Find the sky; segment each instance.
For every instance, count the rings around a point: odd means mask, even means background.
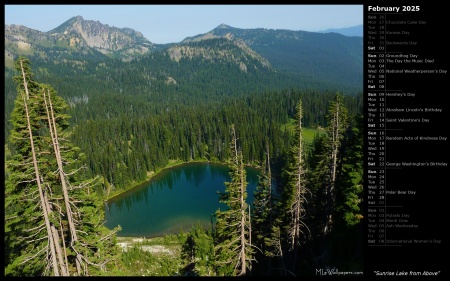
[[[245,29],[261,28],[312,31],[321,31],[332,28],[345,28],[363,24],[363,5],[24,5],[10,5],[5,5],[5,25],[17,24],[43,32],[52,30],[71,18],[77,16],[82,16],[84,20],[94,20],[106,25],[122,28],[126,27],[142,33],[148,40],[155,44],[176,43],[188,37],[209,32],[221,24],[225,24],[233,27]]]

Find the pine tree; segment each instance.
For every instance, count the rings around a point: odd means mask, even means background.
[[[39,84],[33,81],[29,60],[20,57],[16,62],[15,66],[20,75],[15,77],[18,93],[11,119],[14,128],[10,135],[10,140],[19,153],[13,156],[11,160],[6,166],[7,174],[5,196],[5,242],[7,246],[6,258],[8,262],[5,272],[6,275],[21,275],[32,276],[39,272],[47,272],[51,267],[53,276],[68,275],[67,267],[62,258],[60,239],[56,226],[60,216],[55,212],[50,204],[48,185],[43,179],[44,173],[40,170],[46,163],[44,156],[49,153],[42,144],[43,140],[40,136],[41,128],[38,115],[40,102],[39,97],[36,93],[39,89]]]
[[[251,264],[253,253],[251,242],[251,231],[250,208],[246,202],[247,193],[246,188],[247,188],[246,175],[243,162],[242,153],[239,149],[237,143],[237,139],[234,125],[231,125],[231,133],[232,139],[231,144],[232,158],[230,162],[230,173],[231,181],[225,183],[226,187],[225,192],[220,194],[220,201],[228,206],[228,210],[222,211],[219,209],[216,213],[215,240],[215,250],[217,273],[221,275],[231,276],[236,275],[242,276],[247,274],[247,269],[251,269]]]
[[[254,238],[252,243],[260,250],[256,252],[255,257],[258,262],[258,267],[267,270],[267,263],[263,262],[266,256],[271,255],[275,250],[267,245],[266,238],[270,237],[273,225],[273,214],[274,210],[273,206],[272,181],[272,175],[270,165],[270,157],[268,144],[267,140],[266,156],[266,160],[263,165],[261,175],[260,174],[258,184],[254,193],[254,199],[252,205],[252,227],[253,231],[252,234]]]
[[[296,124],[294,134],[293,142],[290,150],[288,166],[285,170],[287,177],[287,181],[282,193],[282,209],[281,214],[284,218],[282,231],[286,237],[286,241],[288,246],[288,250],[291,254],[292,258],[291,262],[295,267],[299,247],[301,243],[301,239],[309,237],[309,229],[305,223],[306,215],[306,207],[307,201],[306,197],[309,192],[306,186],[306,157],[305,146],[302,135],[302,124],[303,112],[302,103],[300,100],[296,108]]]
[[[326,129],[327,136],[326,149],[328,156],[327,160],[329,177],[325,189],[325,203],[323,235],[327,234],[331,231],[333,223],[333,216],[335,205],[336,193],[335,189],[336,183],[336,178],[338,171],[341,144],[348,124],[348,115],[347,110],[344,106],[342,96],[338,93],[329,108],[327,117],[328,125]]]
[[[311,224],[311,232],[314,238],[322,237],[324,226],[325,192],[327,184],[330,182],[330,175],[328,165],[329,161],[327,160],[329,155],[326,149],[327,136],[325,134],[321,135],[316,135],[314,138],[308,164],[309,169],[308,176],[308,186],[313,196],[308,208]]]
[[[200,224],[196,224],[187,235],[187,238],[182,248],[182,258],[187,261],[187,265],[183,270],[185,275],[192,276],[210,276],[214,274],[214,248],[213,239],[210,231],[205,230]]]
[[[341,193],[346,187],[339,184],[339,177],[342,178],[342,151],[347,147],[343,147],[344,138],[347,133],[348,121],[348,115],[347,110],[343,104],[341,94],[336,94],[328,109],[327,120],[326,134],[320,136],[314,140],[314,152],[311,161],[311,170],[308,174],[308,184],[314,195],[311,211],[311,221],[313,222],[316,245],[317,246],[314,260],[318,267],[327,265],[331,259],[333,243],[332,230],[337,224],[337,220],[334,219],[342,203],[336,203],[337,195]]]
[[[341,188],[338,190],[336,203],[338,210],[348,226],[354,225],[359,223],[363,217],[362,201],[363,187],[363,150],[362,115],[359,115],[352,119],[352,123],[348,129],[343,142],[342,163],[342,167],[338,184]]]
[[[17,152],[7,164],[5,199],[6,207],[5,211],[6,219],[5,242],[7,246],[6,256],[7,260],[6,275],[55,275],[88,275],[106,270],[106,264],[117,254],[114,244],[114,235],[117,230],[109,231],[103,225],[102,199],[95,193],[90,193],[90,188],[98,188],[98,178],[90,179],[81,182],[77,173],[82,168],[79,164],[84,155],[68,141],[68,115],[62,113],[67,109],[67,105],[50,86],[38,83],[33,80],[29,60],[21,57],[16,61],[16,67],[20,75],[14,79],[18,84],[18,95],[11,118],[13,126],[10,141],[15,147]]]

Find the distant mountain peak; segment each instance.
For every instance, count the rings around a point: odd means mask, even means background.
[[[216,28],[219,29],[228,29],[232,27],[228,25],[221,23],[223,24],[221,24]]]
[[[354,26],[343,28],[328,29],[321,31],[318,32],[323,33],[332,33],[330,32],[341,34],[345,36],[357,36],[362,37],[363,35],[363,25],[356,25],[358,26]]]
[[[54,29],[53,29],[46,33],[55,36],[69,36],[73,42],[78,42],[83,41],[86,45],[95,49],[105,54],[109,54],[117,52],[125,52],[130,55],[139,54],[143,54],[154,48],[154,45],[144,37],[142,33],[129,28],[122,28],[112,27],[106,24],[103,24],[98,21],[90,20],[86,20],[80,15],[73,17]]]
[[[237,28],[232,27],[223,23],[218,26],[212,30],[206,33],[197,35],[196,36],[188,37],[181,41],[181,43],[194,42],[216,38],[222,37],[223,38],[230,40],[232,40],[234,37],[232,33],[235,30],[237,30]]]

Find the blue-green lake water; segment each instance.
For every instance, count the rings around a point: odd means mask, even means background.
[[[179,233],[181,229],[186,232],[194,225],[198,223],[206,227],[210,225],[212,217],[217,209],[225,210],[227,206],[219,202],[217,191],[225,191],[224,182],[230,181],[229,169],[226,165],[211,163],[190,163],[163,170],[149,182],[136,187],[108,201],[105,207],[106,226],[111,229],[119,225],[123,228],[117,235],[121,236],[144,237],[149,238],[166,234]],[[246,168],[247,180],[247,202],[251,203],[253,199],[253,193],[257,184],[259,170],[254,168]]]

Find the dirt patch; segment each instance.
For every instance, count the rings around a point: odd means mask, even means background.
[[[145,246],[141,246],[141,249],[145,251],[147,251],[153,253],[165,253],[173,255],[173,252],[169,249],[165,248],[164,246],[158,245],[154,245],[150,246],[144,245]]]
[[[18,48],[25,50],[29,50],[31,49],[31,45],[28,43],[21,41],[19,41],[18,44]]]
[[[162,245],[140,245],[137,243],[141,243],[145,240],[142,238],[134,238],[130,241],[126,242],[118,242],[117,245],[121,247],[123,252],[127,252],[129,248],[130,249],[135,246],[139,247],[144,251],[150,252],[156,254],[165,254],[174,255],[174,252],[170,249],[169,249]]]

